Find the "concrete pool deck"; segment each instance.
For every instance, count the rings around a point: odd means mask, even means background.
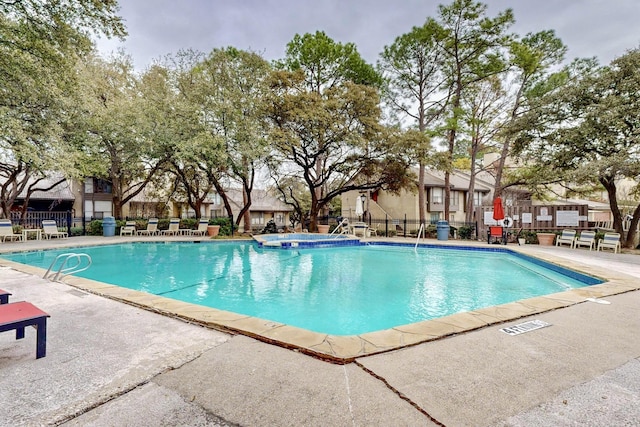
[[[546,300],[542,312],[516,310],[514,320],[483,326],[472,323],[469,333],[460,325],[446,337],[371,356],[354,355],[347,364],[329,363],[296,351],[264,343],[249,337],[208,329],[80,290],[67,284],[46,281],[27,268],[0,261],[0,287],[13,293],[12,301],[28,300],[50,314],[47,358],[35,360],[35,333],[28,329],[26,338],[17,342],[13,333],[0,334],[0,400],[3,404],[2,425],[363,425],[630,425],[640,420],[640,342],[637,338],[640,325],[640,256],[604,253],[564,248],[508,245],[512,248],[612,280],[614,287],[583,295],[560,308]],[[97,238],[0,244],[1,251],[124,241],[128,238]],[[547,321],[552,326],[511,337],[498,329],[532,319]],[[585,303],[587,296],[601,297],[612,304]],[[461,244],[457,241],[438,242],[429,239],[428,243]],[[398,239],[409,244],[413,239]]]

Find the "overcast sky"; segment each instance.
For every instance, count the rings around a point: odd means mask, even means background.
[[[422,25],[427,17],[437,17],[437,4],[451,4],[451,1],[412,0],[145,0],[121,0],[120,14],[124,19],[129,35],[124,43],[104,39],[98,40],[99,51],[105,56],[121,45],[133,58],[137,69],[143,70],[155,59],[188,48],[204,52],[228,46],[259,52],[267,60],[283,58],[287,42],[296,34],[314,33],[320,29],[337,42],[353,42],[364,59],[374,64],[384,46],[392,43],[396,37],[410,31],[412,27]],[[486,0],[488,15],[492,17],[509,7],[513,8],[516,21],[511,31],[522,35],[552,28],[568,47],[568,59],[579,57],[597,57],[601,64],[607,64],[630,49],[640,47],[640,0]]]

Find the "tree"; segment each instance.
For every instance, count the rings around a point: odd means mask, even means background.
[[[539,99],[534,108],[518,121],[520,131],[516,140],[516,147],[519,152],[536,162],[535,169],[544,172],[538,182],[543,179],[590,185],[600,184],[607,192],[614,221],[614,229],[622,235],[623,247],[631,247],[635,241],[636,229],[640,219],[640,204],[637,204],[632,214],[633,218],[626,235],[622,227],[623,215],[619,205],[618,182],[621,178],[629,178],[637,182],[640,171],[640,100],[636,95],[640,90],[640,49],[635,49],[616,59],[607,67],[593,68],[594,61],[578,61],[567,73],[567,84]],[[636,183],[635,192],[639,191]]]
[[[250,208],[252,203],[251,198],[257,171],[264,163],[269,151],[264,111],[268,88],[267,79],[271,70],[269,63],[256,53],[229,47],[225,49],[215,49],[202,61],[197,66],[195,71],[202,82],[198,99],[207,125],[211,133],[221,139],[227,165],[226,174],[229,178],[240,184],[243,191],[243,205],[235,220],[237,226],[243,218],[246,228],[251,225]],[[223,191],[222,196],[228,209],[228,214],[232,216],[231,208]]]
[[[469,140],[462,140],[460,145],[465,148],[464,156],[469,159],[469,186],[465,205],[466,223],[474,220],[475,203],[474,196],[476,176],[481,171],[478,167],[479,156],[493,146],[496,135],[501,129],[500,123],[503,118],[501,114],[504,110],[505,104],[505,94],[498,76],[493,76],[469,86],[467,91],[463,95],[462,102],[464,113],[461,117],[462,126]]]
[[[287,57],[276,65],[282,70],[273,73],[271,80],[271,93],[268,100],[267,113],[272,125],[270,136],[273,152],[270,161],[273,176],[283,175],[294,176],[305,184],[311,197],[310,215],[310,229],[315,232],[319,213],[326,208],[333,198],[347,191],[358,189],[363,190],[395,186],[406,183],[406,164],[389,141],[380,122],[381,115],[377,87],[380,83],[380,78],[372,67],[364,62],[353,44],[342,45],[333,41],[322,32],[297,36],[287,45]]]
[[[441,28],[439,38],[439,46],[443,50],[444,72],[447,77],[449,98],[448,112],[444,129],[446,133],[447,151],[451,163],[456,147],[456,140],[462,114],[461,106],[463,93],[471,85],[502,72],[507,68],[502,56],[502,51],[509,40],[506,30],[514,21],[512,10],[508,9],[492,19],[485,16],[487,5],[469,0],[455,0],[450,6],[439,6],[439,17],[438,22]],[[445,218],[449,219],[450,201],[450,172],[448,168],[445,172]]]
[[[430,17],[422,27],[415,27],[408,33],[398,37],[392,45],[384,47],[378,67],[385,80],[385,100],[400,122],[416,128],[424,136],[410,135],[415,145],[411,148],[415,156],[410,160],[417,161],[419,167],[418,184],[419,218],[421,223],[426,223],[425,170],[431,148],[428,130],[433,135],[433,128],[429,129],[443,114],[444,103],[441,95],[442,85],[444,84],[441,59],[442,51],[438,46],[438,24]]]
[[[161,77],[156,78],[163,73],[156,68],[152,68],[142,79],[135,73],[131,58],[121,53],[107,60],[95,57],[85,61],[81,68],[85,94],[84,117],[78,120],[82,127],[74,140],[77,150],[83,154],[76,161],[84,176],[91,176],[103,178],[111,182],[114,212],[116,218],[122,217],[122,207],[144,189],[162,169],[172,154],[162,139],[166,134],[162,119],[154,102],[158,97],[159,91],[165,97],[167,89]]]
[[[509,129],[522,113],[530,107],[531,103],[555,87],[548,84],[556,79],[553,74],[557,72],[554,68],[559,66],[563,60],[567,49],[560,39],[556,37],[553,31],[549,30],[536,33],[530,33],[520,40],[515,40],[510,44],[509,52],[510,72],[505,74],[505,80],[513,83],[510,91],[510,107],[503,127]],[[500,197],[504,188],[503,177],[506,160],[511,150],[513,136],[507,131],[502,134],[502,141],[501,154],[496,169],[494,197]]]
[[[92,49],[89,32],[121,37],[126,34],[120,18],[116,16],[117,2],[110,0],[101,1],[73,0],[64,3],[33,0],[0,1],[0,55],[3,59],[0,65],[0,130],[3,135],[0,139],[0,172],[4,179],[0,191],[1,215],[6,216],[17,194],[28,185],[29,181],[35,182],[54,169],[64,169],[73,164],[73,154],[66,138],[69,129],[73,127],[69,112],[73,107],[70,103],[77,88],[74,68],[79,60]]]

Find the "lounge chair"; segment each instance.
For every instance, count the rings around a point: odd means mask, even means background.
[[[8,239],[11,241],[23,241],[23,234],[15,234],[13,231],[13,227],[12,223],[10,219],[0,219],[0,237],[2,242],[4,242]]]
[[[136,221],[126,221],[125,225],[121,227],[120,232],[120,236],[128,235],[132,236],[137,233],[136,232]]]
[[[565,244],[569,245],[572,249],[574,246],[576,235],[576,230],[566,229],[564,230],[563,230],[561,235],[556,237],[556,246],[559,246]]]
[[[594,248],[595,244],[595,231],[582,231],[579,235],[574,242],[574,248],[576,248],[584,246],[589,247],[590,252]]]
[[[613,249],[614,253],[616,253],[620,250],[621,246],[620,241],[620,233],[613,233],[609,232],[604,234],[604,237],[598,243],[597,247],[597,251],[599,251],[606,248]]]
[[[198,235],[203,236],[206,234],[208,225],[209,225],[209,221],[210,220],[201,218],[198,223],[198,227],[197,229],[189,230],[189,234],[192,235]]]
[[[158,233],[158,228],[157,230],[158,222],[158,218],[150,218],[147,224],[147,228],[143,230],[137,230],[137,234],[140,235],[146,235],[150,236],[159,234]]]
[[[43,220],[42,223],[43,231],[42,233],[45,239],[51,239],[52,237],[61,238],[67,238],[69,233],[65,232],[59,231],[55,220]]]
[[[505,230],[505,228],[501,226],[489,226],[488,235],[488,243],[497,242],[501,244],[507,244],[507,240]]]
[[[170,218],[169,228],[166,230],[161,231],[162,236],[163,235],[179,235],[183,232],[179,229],[180,219],[178,218]]]
[[[49,315],[30,303],[26,302],[14,302],[0,305],[0,332],[16,330],[16,339],[23,339],[25,336],[25,328],[28,326],[33,326],[37,329],[36,348],[36,358],[41,358],[46,356],[46,351],[47,319]]]

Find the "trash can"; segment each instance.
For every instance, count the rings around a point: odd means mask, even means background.
[[[444,241],[448,240],[450,228],[448,222],[444,220],[439,220],[441,221],[438,221],[436,226],[437,232],[437,240],[444,240]]]
[[[115,232],[116,222],[114,217],[110,217],[108,216],[103,218],[102,226],[103,228],[103,236],[105,237],[114,236]]]

